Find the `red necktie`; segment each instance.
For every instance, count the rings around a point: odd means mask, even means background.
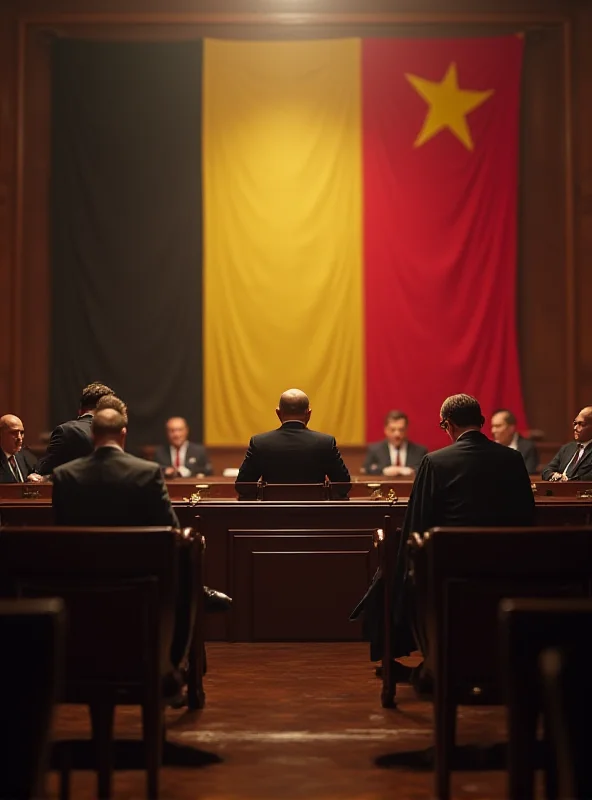
[[[22,482],[19,470],[16,461],[14,454],[8,458],[8,462],[13,472],[16,482]]]
[[[179,469],[181,465],[180,462],[180,448],[177,448],[176,456],[174,465],[176,469]]]
[[[395,457],[394,466],[401,466],[400,461],[400,449],[396,447],[395,452]]]

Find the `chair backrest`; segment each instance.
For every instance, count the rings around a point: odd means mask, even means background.
[[[590,767],[589,724],[592,713],[592,688],[589,678],[589,656],[590,644],[582,639],[570,646],[554,647],[542,651],[540,659],[540,672],[543,692],[545,729],[554,757],[558,790],[555,796],[560,800],[571,800],[575,798],[588,798],[592,796],[592,771]]]
[[[2,650],[0,662],[0,732],[2,736],[2,767],[0,771],[0,798],[32,798],[41,796],[43,776],[47,766],[53,707],[62,673],[65,626],[65,613],[63,601],[55,598],[38,600],[0,600],[0,639]]]
[[[266,501],[285,501],[289,502],[300,501],[317,501],[326,500],[328,496],[326,484],[273,484],[266,483],[260,485],[259,494],[259,499]]]
[[[424,535],[420,548],[414,548],[416,582],[420,592],[425,595],[420,604],[424,611],[424,622],[434,667],[445,675],[448,690],[454,692],[458,702],[472,697],[472,687],[478,686],[482,701],[499,702],[498,605],[504,597],[585,597],[591,595],[592,528],[533,528],[500,529],[436,528]]]
[[[85,702],[89,690],[108,686],[138,690],[170,669],[169,655],[173,632],[177,575],[177,551],[180,544],[179,533],[170,528],[8,528],[0,529],[0,584],[5,595],[11,593],[21,597],[39,597],[56,596],[64,599],[68,615],[65,666],[65,702]]]

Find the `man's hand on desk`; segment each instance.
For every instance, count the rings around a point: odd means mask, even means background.
[[[164,473],[165,477],[168,478],[175,478],[177,475],[177,471],[174,466],[170,466],[165,468]]]
[[[30,482],[35,483],[43,482],[47,479],[45,477],[37,473],[33,472],[27,477],[26,482]]]
[[[566,476],[562,473],[555,472],[549,477],[549,481],[555,482],[560,481],[567,481],[567,476]]]
[[[385,467],[384,467],[382,471],[383,475],[390,477],[408,477],[412,476],[416,473],[412,468],[404,466],[398,466],[390,465]]]

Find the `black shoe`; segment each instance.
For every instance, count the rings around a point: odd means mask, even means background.
[[[232,598],[223,593],[205,586],[204,587],[204,601],[206,613],[212,613],[221,612],[229,610],[232,604]]]

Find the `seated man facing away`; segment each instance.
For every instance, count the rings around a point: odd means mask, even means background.
[[[91,454],[58,467],[54,472],[52,501],[56,525],[75,526],[168,526],[179,528],[179,521],[173,508],[159,466],[124,452],[127,418],[122,412],[112,407],[96,411],[92,420],[94,450]],[[189,643],[193,613],[193,577],[184,564],[179,564],[179,586],[174,637],[171,649],[171,659],[174,669],[179,668],[185,656]],[[205,586],[206,611],[225,610],[230,606],[231,599]],[[124,408],[124,403],[115,397],[111,404]]]
[[[485,421],[478,401],[469,395],[461,394],[448,397],[441,406],[440,427],[447,432],[452,441],[451,445],[430,453],[423,460],[412,488],[404,520],[397,563],[392,565],[395,576],[395,594],[393,610],[396,628],[394,638],[396,648],[395,657],[408,655],[413,646],[412,629],[424,656],[428,656],[423,621],[417,619],[413,589],[409,584],[407,542],[413,533],[422,533],[436,526],[467,527],[505,527],[534,525],[535,503],[530,480],[521,454],[508,447],[501,447],[480,432]],[[381,608],[382,576],[378,570],[369,589],[352,616],[364,611],[364,628],[366,636],[371,642],[371,660],[382,659],[383,633],[380,616]],[[397,664],[393,667],[396,679],[402,680],[405,670]]]
[[[499,409],[493,413],[491,420],[491,430],[494,440],[498,443],[516,450],[522,454],[528,473],[533,474],[537,473],[539,458],[535,443],[530,440],[523,437],[518,433],[516,425],[516,419],[513,413],[507,409]]]
[[[74,420],[68,421],[56,427],[52,433],[45,455],[40,458],[35,471],[29,477],[29,481],[38,482],[49,478],[56,467],[93,452],[93,444],[91,430],[92,419],[98,403],[101,398],[108,395],[113,395],[113,390],[104,384],[94,382],[84,388],[80,397],[78,417]]]
[[[581,481],[592,480],[592,407],[584,407],[573,422],[574,436],[574,441],[563,445],[542,472],[542,480],[557,481],[566,481],[570,480]]]
[[[254,489],[245,487],[240,484],[255,483],[261,479],[267,483],[283,484],[324,483],[327,477],[331,482],[348,484],[340,488],[339,493],[345,497],[351,488],[349,472],[342,459],[333,436],[314,431],[307,427],[312,412],[307,395],[299,389],[292,389],[282,393],[276,413],[281,423],[280,428],[252,437],[244,460],[240,468],[235,485],[240,499],[249,499],[255,495]]]
[[[0,417],[0,483],[23,483],[35,468],[36,460],[30,451],[23,449],[24,436],[25,432],[22,421],[14,415],[8,414]]]
[[[423,458],[428,452],[427,448],[407,439],[408,417],[403,411],[393,410],[386,415],[384,429],[385,440],[369,445],[363,468],[366,473],[372,475],[383,475],[391,477],[400,476],[414,476]]]
[[[166,424],[166,432],[168,445],[156,447],[154,459],[162,467],[166,478],[183,477],[187,478],[192,477],[202,478],[214,474],[204,446],[189,441],[189,428],[185,419],[181,417],[171,417]]]

